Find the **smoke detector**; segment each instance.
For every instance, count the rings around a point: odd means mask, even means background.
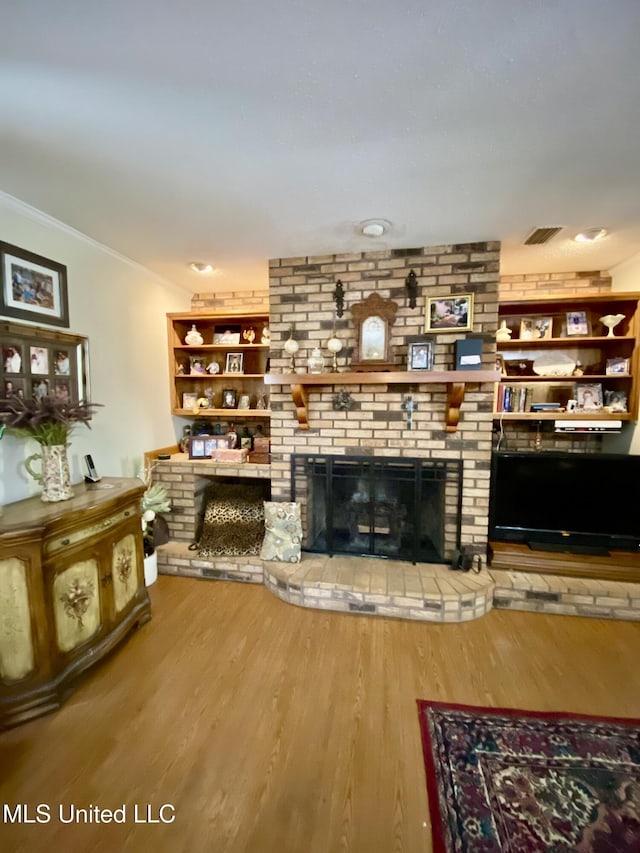
[[[202,274],[208,273],[213,271],[213,267],[210,263],[202,262],[192,262],[187,266],[193,271]]]

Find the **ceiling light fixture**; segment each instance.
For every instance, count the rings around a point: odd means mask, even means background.
[[[603,228],[591,228],[579,233],[574,236],[574,241],[579,242],[585,242],[589,243],[597,241],[607,236],[609,232]]]
[[[368,237],[376,238],[384,235],[391,225],[390,221],[383,219],[369,219],[360,222],[358,227],[361,234]]]
[[[202,274],[208,273],[213,271],[213,267],[210,263],[200,262],[192,262],[187,266],[193,271]]]

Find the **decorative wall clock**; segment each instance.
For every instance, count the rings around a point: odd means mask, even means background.
[[[377,293],[372,293],[363,301],[352,306],[351,311],[356,327],[356,344],[351,364],[352,369],[356,371],[392,370],[395,366],[392,360],[390,340],[391,327],[395,321],[398,305],[392,299],[384,299]]]

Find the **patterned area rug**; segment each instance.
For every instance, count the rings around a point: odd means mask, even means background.
[[[418,700],[433,837],[433,853],[586,853],[640,853],[640,721],[462,706]]]

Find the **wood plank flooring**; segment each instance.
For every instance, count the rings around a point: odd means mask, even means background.
[[[50,823],[20,824],[0,823],[0,850],[9,853],[149,851],[156,853],[341,853],[427,853],[431,850],[428,809],[416,706],[416,698],[540,710],[560,710],[640,718],[640,623],[497,611],[471,623],[427,624],[298,608],[279,601],[262,586],[161,576],[151,588],[153,619],[87,677],[61,710],[0,735],[0,806],[27,803],[33,820],[37,803],[50,807]],[[113,809],[126,806],[126,823],[60,823],[59,807],[67,820],[71,807]],[[158,818],[163,803],[175,808],[174,823],[135,823],[134,819]]]

